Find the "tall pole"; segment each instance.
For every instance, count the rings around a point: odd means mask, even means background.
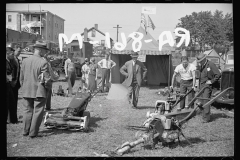
[[[40,6],[40,37],[41,35],[41,4]]]
[[[117,43],[118,41],[118,29],[123,27],[119,27],[119,25],[116,26],[118,27],[114,27],[112,28],[117,28]]]

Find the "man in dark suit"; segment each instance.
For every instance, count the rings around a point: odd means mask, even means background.
[[[32,138],[37,137],[38,135],[39,128],[41,124],[43,117],[44,112],[44,108],[46,101],[46,88],[48,87],[49,81],[45,80],[43,75],[49,71],[48,65],[47,61],[42,58],[45,54],[47,54],[48,49],[46,43],[41,42],[37,42],[34,46],[34,54],[31,56],[23,60],[20,75],[20,83],[22,87],[22,93],[24,100],[24,111],[23,126],[24,126],[23,133],[24,137],[28,135]],[[39,79],[40,76],[40,81]]]
[[[197,58],[197,61],[200,67],[199,66],[200,76],[200,89],[201,89],[206,86],[208,86],[211,88],[206,88],[203,93],[202,96],[204,98],[211,98],[212,90],[215,84],[217,84],[219,79],[221,75],[218,69],[214,63],[206,59],[207,54],[200,53]],[[202,113],[203,123],[206,123],[210,121],[210,106],[206,106],[203,111]],[[203,105],[209,101],[207,100],[202,100]]]
[[[132,51],[131,58],[132,56],[132,60],[128,61],[121,67],[120,72],[122,74],[127,77],[126,78],[122,85],[124,85],[128,87],[128,99],[130,105],[131,103],[132,108],[137,108],[138,99],[140,87],[143,79],[144,81],[147,73],[147,70],[143,63],[137,60],[138,56],[138,53]]]
[[[21,48],[19,44],[15,45],[15,49],[13,58],[10,60],[12,67],[13,65],[12,79],[11,84],[13,89],[14,99],[14,106],[12,107],[15,119],[16,119],[16,124],[18,120],[17,119],[17,112],[18,96],[18,91],[21,86],[20,85],[19,77],[20,75],[20,63],[18,57],[19,56],[21,52]]]

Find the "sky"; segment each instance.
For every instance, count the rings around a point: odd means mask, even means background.
[[[17,3],[10,3],[6,5],[6,10],[28,10],[28,4],[29,6],[29,10],[40,10],[40,5],[42,10],[47,10],[65,19],[64,28],[65,26],[64,33],[70,40],[71,35],[75,33],[83,33],[84,29],[85,28],[89,29],[95,25],[93,24],[98,24],[98,29],[104,33],[108,32],[113,40],[116,41],[117,37],[117,29],[112,27],[120,26],[119,32],[118,39],[120,43],[121,41],[120,33],[124,33],[126,37],[133,32],[137,31],[140,26],[141,15],[142,7],[148,6],[152,7],[156,7],[156,14],[149,15],[153,22],[156,27],[154,30],[148,27],[148,32],[158,41],[160,34],[164,31],[171,31],[174,39],[175,35],[174,30],[179,21],[180,18],[193,13],[191,12],[209,11],[214,12],[217,10],[223,11],[224,16],[227,13],[232,13],[232,4],[228,3],[114,3],[56,3],[23,3],[25,4]],[[91,38],[91,33],[88,34],[88,37],[94,40],[100,40],[105,38],[98,33],[95,38]]]

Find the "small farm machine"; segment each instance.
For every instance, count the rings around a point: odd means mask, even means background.
[[[196,113],[199,109],[202,110],[207,106],[211,105],[217,99],[225,94],[230,90],[234,89],[231,87],[227,88],[214,97],[210,99],[202,98],[200,97],[208,86],[206,86],[200,90],[188,105],[189,106],[193,105],[194,107],[185,108],[181,110],[174,109],[176,105],[193,90],[189,91],[186,95],[182,95],[179,93],[175,93],[175,98],[168,96],[167,101],[157,100],[155,106],[155,110],[153,113],[147,112],[147,118],[141,126],[127,126],[128,129],[133,129],[140,130],[135,135],[137,140],[131,142],[127,142],[123,143],[120,147],[118,147],[113,151],[107,151],[105,155],[109,156],[122,155],[126,153],[136,146],[140,144],[147,145],[154,149],[156,144],[161,143],[162,147],[168,146],[173,143],[177,140],[180,145],[180,136],[183,136],[191,146],[191,142],[187,140],[182,131],[185,127],[187,122],[196,115]],[[210,100],[204,105],[199,101],[195,101],[198,100]],[[174,96],[174,93],[170,94]]]

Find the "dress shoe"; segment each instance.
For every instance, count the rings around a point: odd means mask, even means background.
[[[133,105],[131,105],[131,108],[136,109],[137,109],[137,107]]]
[[[47,111],[51,111],[53,109],[48,108],[44,109]]]
[[[23,136],[28,136],[30,134],[28,133],[24,133]]]

